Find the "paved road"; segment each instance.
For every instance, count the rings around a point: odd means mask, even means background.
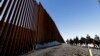
[[[92,49],[93,56],[100,56],[100,49]]]
[[[84,48],[76,46],[71,46],[66,44],[62,44],[62,45],[57,46],[44,49],[38,50],[34,52],[32,52],[28,54],[22,55],[25,56],[89,56],[88,48]],[[97,55],[97,54],[96,53],[96,55]]]

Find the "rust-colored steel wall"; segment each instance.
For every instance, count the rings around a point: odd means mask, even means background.
[[[1,0],[1,4],[2,4],[0,8],[0,56],[15,56],[19,54],[27,53],[27,52],[32,50],[34,47],[36,35],[36,19],[38,18],[37,14],[38,16],[38,12],[37,8],[38,9],[36,5],[36,2],[33,0]]]
[[[41,3],[40,5],[37,4],[35,0],[1,0],[1,2],[0,2],[2,5],[0,7],[0,56],[16,56],[21,54],[28,53],[30,51],[34,50],[37,44],[41,44],[46,43],[53,41],[57,41],[63,43],[64,41],[59,32],[58,31],[58,30],[54,22],[43,7],[42,7]]]
[[[57,41],[61,43],[64,43],[64,41],[57,28],[56,25],[52,19],[46,11],[40,3],[39,8],[39,12],[38,25],[38,29],[37,27],[38,31],[37,30],[38,34],[37,42],[41,44],[46,43],[53,41]]]

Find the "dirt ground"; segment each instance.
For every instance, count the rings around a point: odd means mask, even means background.
[[[86,48],[78,46],[72,46],[67,44],[63,44],[61,45],[52,47],[44,49],[37,50],[33,52],[23,55],[21,56],[90,56],[88,50],[88,48]],[[98,49],[93,49],[89,48],[92,50],[93,56],[100,56],[100,50]]]

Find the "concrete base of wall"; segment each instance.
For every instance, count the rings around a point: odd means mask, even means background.
[[[38,44],[36,45],[36,49],[41,49],[54,46],[62,44],[61,43],[57,41],[53,41],[51,42],[50,42],[42,44]]]

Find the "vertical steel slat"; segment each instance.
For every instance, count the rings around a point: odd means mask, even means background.
[[[21,36],[20,38],[21,34],[21,26],[23,18],[22,17],[24,9],[25,1],[23,1],[21,12],[20,16],[21,15],[19,18],[20,18],[18,29],[17,32],[18,30],[18,35],[16,35],[16,39],[17,37],[16,41],[15,45],[16,43],[16,47],[15,52],[16,50],[15,54],[18,55],[18,52],[20,41]]]
[[[26,16],[27,14],[26,23],[26,30],[27,28],[26,33],[27,33],[26,38],[26,42],[27,40],[26,45],[26,53],[27,53],[29,49],[29,45],[28,47],[29,44],[29,40],[28,42],[29,39],[29,37],[28,34],[29,36],[28,29],[29,31],[28,24],[29,24],[28,20],[30,19],[28,13],[29,13],[28,8],[29,1],[27,0],[27,12]]]
[[[10,18],[13,8],[15,4],[15,0],[9,14],[9,16],[8,15],[7,22],[5,23],[6,24],[6,27],[5,27],[6,29],[5,30],[6,30],[6,32],[3,38],[6,38],[4,43],[5,45],[4,46],[5,48],[4,48],[6,50],[7,49],[7,44],[9,43],[7,41],[9,41],[7,36],[8,36],[9,32],[8,32],[9,30],[8,30],[10,25],[8,22]],[[6,29],[7,29],[7,30]]]
[[[17,20],[19,20],[15,23],[17,24],[16,27],[15,31],[16,29],[16,34],[14,36],[14,40],[13,38],[14,42],[13,47],[14,48],[12,54],[12,55],[16,55],[15,52],[16,54],[16,50],[18,47],[17,43],[19,32],[19,25],[21,20],[20,16],[21,17],[23,5],[24,3],[24,1],[21,1],[21,3],[18,15]]]
[[[7,2],[9,2],[7,7],[6,8],[6,9],[1,20],[1,22],[0,27],[1,25],[0,29],[0,37],[2,40],[2,37],[1,35],[5,34],[4,33],[3,29],[4,31],[4,25],[5,27],[4,21],[9,9],[11,2],[11,1],[11,0]],[[0,39],[0,41],[1,41],[1,40]]]
[[[28,49],[27,51],[27,47],[28,43],[27,45],[28,41],[28,40],[27,36],[28,38],[27,34],[28,36],[27,29],[27,24],[28,22],[27,21],[28,17],[27,12],[28,14],[28,10],[27,9],[28,9],[27,4],[28,6],[28,0],[25,1],[27,1],[26,5],[26,21],[24,22],[26,22],[25,26],[26,32],[25,36],[26,34],[25,39],[25,53],[27,53]]]
[[[14,6],[15,1],[13,4],[13,2],[11,3],[12,7],[11,5],[8,13],[9,13],[7,16],[7,21],[3,24],[5,24],[3,32],[6,32],[1,35],[2,39],[3,37],[2,41],[3,39],[2,44],[3,44],[2,51],[1,52],[2,56],[4,56],[7,48],[6,45],[9,43],[4,43],[9,40],[6,39],[9,39],[5,36],[7,36],[7,33],[9,26],[8,22],[10,18],[12,11],[12,10]],[[11,10],[10,11],[10,9],[11,9]],[[4,34],[4,35],[3,36],[3,34]],[[6,40],[7,41],[5,41],[5,40]]]
[[[23,30],[23,24],[24,16],[24,12],[25,6],[24,8],[26,1],[26,0],[24,2],[23,8],[24,7],[22,10],[21,19],[22,19],[20,23],[20,27],[19,25],[20,29],[19,36],[18,37],[19,39],[17,40],[19,40],[17,44],[18,44],[18,48],[16,52],[18,54],[22,54],[20,53],[21,49],[20,51],[21,47],[21,41]]]
[[[33,46],[34,45],[34,48],[35,48],[35,46],[36,45],[35,42],[36,42],[35,39],[36,39],[36,29],[35,28],[36,27],[36,22],[34,21],[36,19],[34,16],[35,13],[34,13],[34,10],[33,9],[35,9],[36,6],[35,5],[34,3],[32,3],[32,0],[30,0],[31,3],[29,3],[30,10],[29,10],[31,14],[29,15],[30,16],[30,25],[32,27],[30,32],[31,32],[31,38],[30,39],[31,40],[31,44]],[[34,26],[35,23],[35,26]],[[31,12],[31,11],[33,11]],[[34,7],[33,6],[34,6]],[[38,9],[37,10],[38,10]],[[37,17],[37,16],[36,17]],[[34,19],[34,20],[33,19]],[[33,47],[32,47],[33,48]]]
[[[26,34],[24,34],[25,30],[24,27],[23,27],[25,23],[24,20],[25,22],[25,16],[26,10],[25,10],[24,11],[24,12],[22,25],[22,30],[21,41],[20,52],[24,52],[23,51],[23,43],[24,39],[23,41],[24,37],[22,37]],[[26,6],[26,0],[25,1],[25,3],[24,10],[25,8]],[[23,53],[19,53],[21,54]]]
[[[30,4],[32,3],[29,1],[29,4],[28,4],[28,11],[29,11],[28,16],[29,16],[29,20],[28,20],[28,28],[30,29],[28,31],[29,34],[28,35],[29,35],[29,51],[32,49],[32,44],[31,43],[32,43],[32,40],[31,40],[34,36],[32,36],[31,27],[32,27],[30,19],[31,20],[31,16],[32,16],[32,14],[30,14],[31,12],[30,11],[32,11],[32,10],[30,10],[31,9]],[[29,8],[30,8],[30,9]],[[33,18],[34,19],[34,18]],[[34,22],[33,22],[34,23]]]
[[[27,17],[28,15],[27,22],[27,42],[28,40],[27,45],[27,52],[28,52],[30,48],[29,43],[30,45],[29,37],[30,39],[29,34],[29,29],[30,31],[29,26],[29,22],[30,18],[28,14],[30,13],[28,9],[29,9],[29,6],[28,6],[30,3],[31,2],[27,1],[28,2],[27,6],[27,12],[28,10]]]
[[[25,8],[24,12],[24,16],[23,14],[24,18],[23,23],[22,28],[23,26],[23,31],[21,41],[22,45],[21,46],[21,51],[22,53],[20,54],[23,54],[24,46],[25,37],[24,39],[25,35],[25,29],[24,25],[25,27],[25,23],[26,11],[26,5],[25,3],[25,7],[24,10]],[[27,0],[25,0],[25,1],[26,1]]]
[[[11,43],[10,40],[11,42],[11,37],[8,37],[11,35],[12,29],[12,25],[13,27],[12,22],[15,20],[13,19],[15,15],[15,11],[17,10],[13,9],[15,10],[11,20],[8,32],[9,34],[6,36],[9,38],[8,41],[9,39],[8,43],[10,43],[6,46],[8,47],[7,51],[9,55],[9,51],[10,47],[9,47]],[[15,6],[16,8],[18,7],[16,6]],[[18,3],[17,4],[18,6]]]
[[[12,38],[11,39],[9,51],[10,53],[8,54],[13,55],[11,54],[13,51],[14,46],[13,48],[15,34],[16,34],[16,30],[17,26],[15,25],[16,23],[17,18],[19,11],[20,7],[19,7],[21,3],[21,1],[18,2],[18,6],[16,10],[16,11],[15,15],[16,14],[14,17],[14,21],[11,23],[14,25],[11,26],[12,30],[10,35],[8,36]]]
[[[30,43],[29,42],[30,50],[29,51],[31,51],[33,47],[32,41],[33,37],[36,37],[34,36],[34,33],[31,32],[32,29],[32,24],[31,24],[32,22],[30,21],[32,19],[32,10],[31,10],[31,6],[30,6],[32,0],[30,0],[28,6],[29,7],[28,10],[29,10],[28,16],[29,15],[29,19],[28,22],[29,22],[29,31],[28,32],[29,32],[29,41]],[[30,9],[29,9],[30,8]],[[31,12],[30,12],[31,11]],[[34,18],[33,19],[34,19]],[[34,23],[34,22],[33,23]],[[32,36],[33,35],[33,36]]]
[[[25,16],[24,20],[25,18],[24,23],[24,27],[23,25],[24,29],[23,38],[23,45],[22,50],[23,54],[24,54],[26,50],[25,51],[26,43],[25,45],[26,37],[26,16],[27,18],[26,13],[27,13],[26,8],[27,5],[25,5]]]
[[[4,21],[8,11],[10,6],[11,1],[9,2],[8,0],[8,6],[6,5],[7,6],[5,11],[6,11],[3,15],[3,17],[1,17],[0,26],[0,44],[3,44],[2,41],[4,38],[2,36],[4,35],[5,31],[4,32],[5,25]],[[2,16],[2,15],[1,14],[1,16]]]
[[[33,4],[33,0],[30,0],[31,4],[30,2],[30,10],[28,11],[32,11],[30,17],[31,17],[30,21],[32,21],[30,23],[32,28],[31,29],[31,37],[32,35],[31,41],[32,43],[30,44],[34,45],[34,50],[35,48],[36,43],[35,45],[36,40],[35,42],[36,34],[36,30],[34,24],[35,24],[37,23],[33,20],[35,20],[34,13],[35,15],[34,11],[35,7],[36,7],[34,3]],[[33,24],[33,22],[34,22],[34,23]],[[32,46],[32,48],[33,48],[33,47]]]
[[[0,8],[0,16],[2,14],[5,6],[7,2],[7,0],[4,0],[4,1],[1,7]]]

